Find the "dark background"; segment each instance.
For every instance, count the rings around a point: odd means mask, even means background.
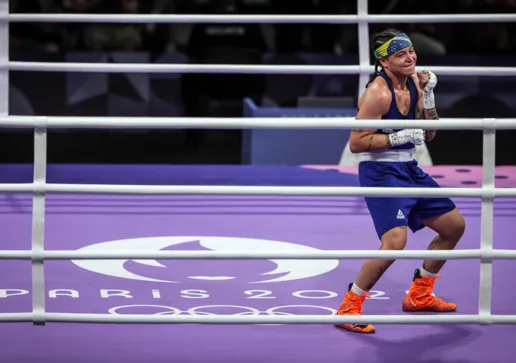
[[[358,25],[305,24],[138,24],[12,23],[10,27],[10,57],[12,61],[177,63],[246,64],[343,64],[358,65]],[[285,75],[133,74],[10,72],[10,115],[243,117],[243,98],[249,97],[261,106],[296,107],[306,98],[325,106],[355,107],[358,90],[358,75]],[[242,131],[236,130],[117,130],[50,130],[48,163],[155,163],[178,164],[241,164]],[[10,13],[123,13],[242,14],[357,14],[355,0],[35,0],[10,0]],[[462,23],[458,24],[371,24],[370,34],[391,26],[407,32],[414,42],[420,65],[463,66],[514,66],[516,58],[516,23]],[[516,118],[516,77],[441,76],[437,75],[436,101],[440,117]],[[516,13],[516,0],[434,0],[430,2],[415,2],[411,0],[387,1],[369,1],[369,12],[374,14],[465,13]],[[482,131],[439,131],[437,138],[428,146],[435,164],[482,164]],[[31,163],[33,159],[33,131],[28,130],[0,130],[0,163]],[[502,130],[497,132],[497,165],[516,165],[516,131]]]

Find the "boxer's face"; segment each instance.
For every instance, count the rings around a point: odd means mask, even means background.
[[[386,58],[381,59],[381,63],[384,68],[397,75],[404,76],[408,77],[415,73],[415,68],[417,60],[417,56],[412,45],[399,51],[393,54]]]

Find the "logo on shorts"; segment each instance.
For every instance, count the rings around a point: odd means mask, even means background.
[[[398,210],[397,217],[397,219],[405,219],[405,217],[402,211],[400,210]]]
[[[230,260],[235,263],[239,262],[247,265],[260,266],[265,269],[270,269],[269,263],[275,264],[277,268],[259,274],[260,276],[279,275],[273,278],[265,279],[249,276],[249,271],[255,271],[257,267],[249,269],[243,266],[244,272],[233,265],[228,268],[228,260],[222,261],[212,261],[211,268],[206,268],[206,264],[211,261],[202,260],[203,266],[203,272],[199,275],[199,265],[201,260],[193,264],[186,260],[165,260],[161,263],[155,260],[71,260],[75,265],[86,270],[103,275],[132,280],[172,283],[180,283],[184,279],[215,281],[236,279],[235,271],[239,271],[237,275],[245,275],[253,283],[263,283],[289,281],[322,275],[335,269],[339,264],[338,260],[285,260],[251,260],[247,261],[237,260]],[[157,251],[174,247],[184,250],[201,250],[254,252],[267,251],[319,251],[315,248],[288,242],[248,238],[201,236],[164,236],[127,239],[103,242],[83,247],[78,250],[85,251],[119,251],[124,250],[139,251]],[[151,277],[152,271],[163,274],[165,278]],[[145,268],[149,266],[162,269],[154,270]],[[213,273],[208,273],[214,268]],[[167,269],[165,274],[163,268]]]

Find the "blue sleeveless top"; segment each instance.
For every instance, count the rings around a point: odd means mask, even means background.
[[[416,113],[416,109],[418,98],[418,93],[417,88],[412,78],[408,77],[407,81],[410,94],[410,105],[409,110],[407,115],[403,115],[399,110],[396,103],[396,98],[391,78],[383,71],[382,71],[377,75],[384,78],[388,85],[392,95],[392,99],[390,107],[388,112],[381,119],[415,119]],[[407,143],[407,144],[391,147],[390,150],[403,149],[411,149],[416,146],[412,143]],[[375,133],[380,134],[388,134],[402,130],[400,129],[380,129]]]

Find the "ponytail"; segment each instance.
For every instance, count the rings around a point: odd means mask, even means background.
[[[374,80],[379,74],[381,70],[381,66],[377,58],[375,62],[374,72],[369,81],[366,85],[365,87],[367,88]]]

